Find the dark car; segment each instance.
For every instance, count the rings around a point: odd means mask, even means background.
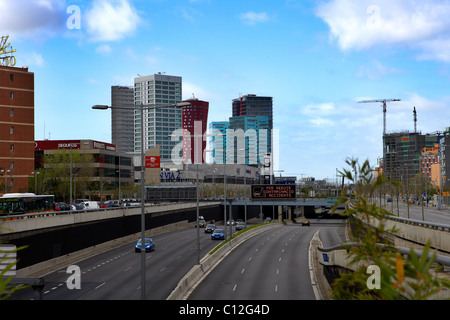
[[[150,238],[145,238],[145,251],[148,252],[152,251],[155,249],[155,245],[154,241]],[[135,252],[141,252],[142,246],[142,241],[140,238],[136,243],[135,248]]]
[[[206,227],[206,221],[204,220],[199,220],[197,224],[196,223],[194,227],[198,227],[202,228]]]
[[[213,232],[216,228],[217,227],[213,224],[208,224],[205,228],[204,232],[207,233],[213,233]]]
[[[211,235],[211,239],[213,240],[217,239],[222,240],[224,240],[225,236],[225,232],[224,229],[215,229]]]

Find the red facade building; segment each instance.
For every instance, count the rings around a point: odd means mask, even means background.
[[[192,104],[189,106],[183,107],[182,112],[182,127],[189,137],[183,137],[183,159],[184,163],[192,162],[190,163],[204,163],[206,159],[205,158],[204,151],[206,148],[206,139],[204,139],[205,133],[206,135],[209,106],[209,102],[196,99],[190,99],[190,100],[183,101]]]
[[[18,68],[14,67],[0,66],[0,194],[16,192],[28,192],[28,178],[33,175],[34,167],[34,73],[28,72],[28,68]]]

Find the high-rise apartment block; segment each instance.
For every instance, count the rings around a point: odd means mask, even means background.
[[[27,67],[21,68],[0,66],[0,173],[1,177],[0,181],[0,193],[9,192],[28,192],[28,178],[33,175],[34,167],[34,73],[28,71]]]
[[[112,136],[112,144],[116,145],[117,150],[121,152],[134,152],[134,119],[135,115],[134,110],[134,87],[120,86],[112,86],[111,89],[111,122]]]
[[[431,134],[425,135],[415,132],[409,132],[406,131],[402,132],[387,134],[383,136],[383,141],[385,153],[385,158],[383,159],[384,173],[389,180],[396,181],[405,182],[407,181],[420,172],[420,166],[419,157],[424,147],[430,148],[434,146],[434,144],[439,142],[439,136]]]
[[[144,149],[147,150],[159,145],[161,154],[161,161],[170,160],[172,150],[179,142],[175,141],[171,141],[171,134],[177,129],[181,128],[182,112],[181,108],[177,108],[174,104],[182,102],[182,78],[177,76],[170,76],[159,73],[151,75],[135,77],[134,82],[134,103],[136,107],[142,104],[146,107],[156,106],[156,108],[149,108],[144,110],[144,137],[141,137],[140,122],[140,111],[138,107],[134,113],[134,126],[135,130],[134,135],[134,152],[140,152],[141,148],[141,139],[144,139]]]

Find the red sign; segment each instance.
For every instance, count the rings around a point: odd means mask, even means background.
[[[41,140],[39,141],[35,141],[35,150],[47,150],[66,149],[80,149],[80,140]]]
[[[145,156],[145,168],[160,168],[160,157],[158,156]]]

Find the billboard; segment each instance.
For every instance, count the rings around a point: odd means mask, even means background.
[[[268,200],[278,200],[283,199],[290,200],[296,198],[296,185],[252,185],[251,192],[252,199],[256,199],[261,200],[265,199]]]

